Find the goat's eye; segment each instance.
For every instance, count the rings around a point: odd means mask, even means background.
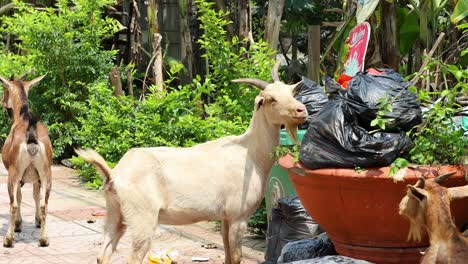
[[[270,97],[266,100],[270,103],[276,102],[276,99],[271,97]]]

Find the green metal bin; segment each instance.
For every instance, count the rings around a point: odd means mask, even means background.
[[[293,194],[297,194],[290,180],[287,171],[283,170],[276,162],[270,172],[269,177],[266,188],[265,195],[265,199],[267,214],[267,219],[271,221],[271,209],[276,206],[278,199]],[[289,137],[286,131],[281,130],[280,137],[280,145],[284,146],[287,145],[293,145],[293,143]],[[298,130],[298,137],[301,142],[306,130]]]

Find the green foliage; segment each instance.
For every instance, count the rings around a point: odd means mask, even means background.
[[[14,1],[18,9],[14,16],[1,18],[4,25],[3,32],[14,36],[20,41],[15,45],[21,55],[17,55],[3,51],[2,56],[8,58],[9,68],[1,72],[20,74],[25,71],[25,67],[34,67],[36,75],[47,73],[47,77],[35,88],[31,91],[30,100],[33,109],[49,127],[51,139],[54,143],[54,157],[62,156],[66,150],[69,150],[73,141],[74,133],[79,129],[76,114],[81,112],[83,104],[87,99],[87,84],[106,77],[110,71],[115,51],[104,51],[101,46],[103,40],[112,36],[119,30],[119,24],[116,20],[103,16],[103,8],[115,2],[111,0],[60,0],[56,3],[58,11],[51,8],[41,11],[37,10],[21,1]],[[12,66],[15,62],[22,65],[15,70]]]
[[[204,33],[198,41],[201,46],[205,51],[204,57],[207,59],[207,71],[203,85],[199,80],[195,80],[199,88],[205,89],[205,93],[215,105],[208,107],[209,115],[219,115],[224,119],[242,118],[244,120],[250,120],[253,99],[258,93],[258,89],[250,86],[243,86],[240,90],[239,85],[231,83],[231,80],[238,78],[253,77],[265,80],[270,80],[270,75],[271,69],[274,64],[273,53],[268,47],[267,43],[261,40],[253,44],[247,45],[248,41],[247,39],[240,40],[236,37],[228,39],[227,34],[223,27],[230,23],[224,19],[226,13],[222,11],[216,11],[213,7],[214,3],[202,0],[195,1],[200,13],[199,19]]]
[[[253,233],[265,235],[266,233],[267,228],[268,224],[266,208],[265,201],[265,199],[263,199],[261,204],[259,208],[256,211],[250,218],[248,222],[248,225]]]
[[[465,149],[468,145],[468,140],[464,135],[463,129],[455,124],[453,118],[460,110],[459,106],[455,101],[455,97],[460,91],[467,92],[466,77],[464,83],[459,83],[452,88],[437,92],[439,98],[429,109],[425,114],[424,121],[420,126],[414,128],[410,133],[414,140],[415,147],[410,151],[411,161],[420,164],[455,164],[460,162],[465,153]],[[421,90],[418,95],[420,99],[427,98],[427,93]]]
[[[363,167],[357,166],[353,169],[359,174],[362,173],[366,170],[362,168]]]
[[[393,118],[386,118],[387,114],[392,112],[393,110],[392,105],[393,99],[389,97],[383,97],[378,100],[379,111],[378,109],[378,111],[375,119],[371,121],[371,126],[378,126],[381,130],[385,130],[386,126],[386,123],[391,122],[395,121],[394,120]]]
[[[428,69],[431,73],[435,72],[436,66],[440,68],[445,85],[445,89],[434,92],[428,92],[423,89],[418,90],[416,87],[411,87],[407,90],[416,94],[422,106],[428,109],[423,115],[424,122],[411,130],[407,133],[414,140],[414,148],[409,152],[411,162],[422,165],[445,164],[456,164],[460,163],[465,154],[465,148],[468,147],[468,138],[464,135],[464,131],[460,124],[456,124],[454,120],[455,115],[462,110],[455,100],[457,96],[468,93],[468,69],[459,66],[447,64],[435,60],[428,65]],[[386,120],[380,117],[393,110],[389,106],[389,97],[381,101],[379,112],[376,119],[372,121],[371,125],[378,125],[380,128],[385,129],[385,123],[392,120]],[[393,164],[389,175],[394,175],[398,170],[407,166],[409,161],[400,157]],[[449,87],[448,75],[451,75],[455,80],[453,87]],[[428,79],[433,78],[433,76],[424,76]],[[432,102],[433,98],[437,101]]]
[[[409,53],[410,49],[412,49],[415,43],[419,36],[419,25],[418,18],[419,20],[418,14],[415,9],[410,11],[406,8],[398,8],[399,14],[399,20],[400,24],[399,29],[399,48],[400,54],[405,55]]]
[[[297,162],[299,161],[299,146],[297,145],[279,145],[275,147],[272,152],[271,155],[273,159],[277,160],[281,157],[288,154],[292,155],[294,157],[294,161]]]
[[[468,17],[468,1],[462,0],[461,1],[457,1],[456,5],[454,8],[454,10],[450,18],[452,22],[453,23],[457,23],[464,19],[467,15]]]
[[[398,170],[406,168],[409,164],[409,161],[404,158],[397,158],[392,164],[390,169],[389,174],[390,177],[395,175],[396,174]]]

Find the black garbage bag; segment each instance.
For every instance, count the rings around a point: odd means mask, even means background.
[[[303,138],[300,150],[299,159],[306,166],[313,169],[329,167],[343,167],[347,168],[385,166],[390,165],[397,157],[411,149],[413,145],[412,141],[408,138],[404,132],[395,133],[383,132],[371,133],[362,127],[358,125],[357,118],[346,99],[330,101],[324,105],[318,114],[311,122]]]
[[[314,237],[287,243],[283,248],[280,256],[277,263],[288,263],[294,261],[304,260],[336,254],[333,243],[328,237],[325,232]]]
[[[372,264],[372,262],[370,262],[363,260],[356,259],[344,256],[335,255],[333,256],[328,256],[316,258],[305,260],[290,262],[287,264]]]
[[[295,89],[295,97],[297,100],[305,105],[308,112],[308,117],[306,122],[300,125],[299,124],[299,129],[307,129],[310,120],[314,118],[325,103],[328,102],[328,98],[323,89],[319,84],[303,76],[302,81]]]
[[[336,96],[345,96],[347,90],[343,89],[340,84],[335,81],[334,79],[329,76],[324,76],[322,80],[322,81],[324,85],[325,91],[329,96],[330,99],[335,99]]]
[[[365,72],[360,72],[355,75],[349,83],[348,91],[346,95],[349,100],[352,110],[356,112],[359,120],[359,124],[365,128],[370,130],[370,124],[376,117],[379,107],[379,100],[386,97],[394,101],[391,105],[393,109],[391,113],[386,114],[383,118],[388,118],[393,120],[386,123],[386,131],[407,131],[422,122],[422,114],[420,106],[414,93],[408,92],[407,88],[410,82],[405,81],[401,75],[390,69],[379,69],[372,71],[380,74],[372,74]]]
[[[277,260],[281,253],[283,246],[290,242],[313,237],[323,232],[319,225],[312,218],[303,207],[299,199],[296,195],[289,195],[291,196],[284,197],[278,200],[278,206],[272,209],[271,220],[268,226],[265,259],[266,263],[277,263]]]

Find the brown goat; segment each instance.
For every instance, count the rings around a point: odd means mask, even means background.
[[[400,215],[404,216],[410,220],[410,226],[408,238],[418,241],[427,233],[429,238],[430,244],[423,256],[420,263],[425,264],[432,263],[449,264],[468,263],[468,239],[461,234],[452,220],[449,201],[468,197],[468,185],[460,187],[445,188],[439,184],[454,173],[450,173],[436,178],[425,180],[422,176],[414,186],[408,185],[407,194],[400,203],[399,208]]]
[[[45,76],[41,76],[28,82],[21,79],[17,80],[8,80],[0,76],[0,79],[4,87],[4,91],[2,103],[12,117],[13,123],[9,134],[2,149],[2,156],[3,162],[8,172],[8,190],[10,201],[10,221],[8,230],[4,240],[4,247],[12,247],[14,239],[14,232],[21,232],[22,226],[22,219],[20,209],[21,201],[22,197],[21,192],[21,187],[26,183],[33,183],[33,194],[36,206],[36,212],[35,217],[36,227],[41,228],[40,233],[39,246],[48,246],[49,244],[46,232],[46,218],[48,202],[51,186],[52,145],[48,136],[48,131],[45,125],[37,120],[29,111],[28,94],[29,90]]]

